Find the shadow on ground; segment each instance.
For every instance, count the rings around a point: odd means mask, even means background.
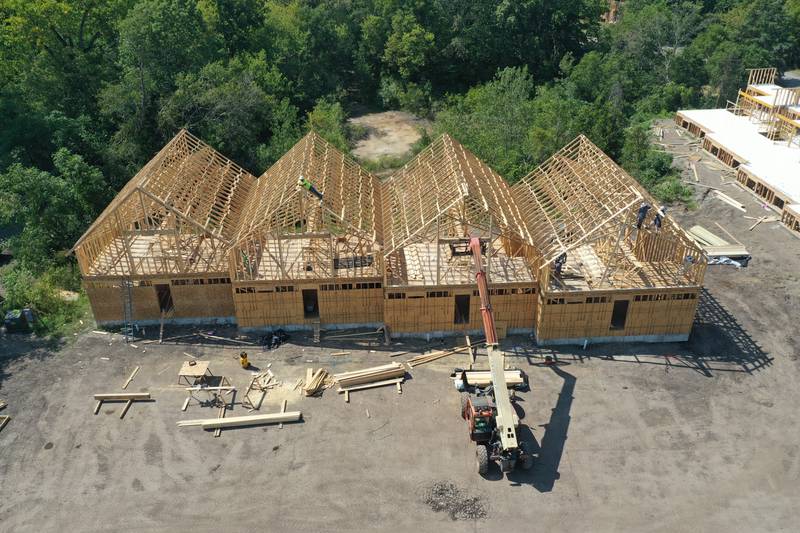
[[[3,384],[11,375],[8,370],[9,367],[13,361],[25,356],[31,357],[37,363],[44,363],[50,358],[56,355],[61,348],[66,344],[63,339],[47,338],[37,338],[30,335],[19,335],[13,334],[0,337],[0,388],[2,388]]]
[[[623,364],[642,364],[689,369],[710,378],[714,372],[740,372],[751,373],[771,365],[773,359],[751,336],[738,321],[707,289],[703,289],[698,304],[698,308],[689,341],[684,343],[625,343],[590,345],[585,351],[581,346],[533,347],[528,348],[517,346],[507,350],[507,355],[525,358],[530,365],[539,365],[546,356],[551,356],[554,360],[564,362],[579,362],[589,359],[598,359]]]

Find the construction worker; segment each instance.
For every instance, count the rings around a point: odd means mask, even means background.
[[[301,175],[298,179],[298,188],[302,188],[308,191],[319,199],[321,206],[323,199],[322,193],[317,190],[312,183]]]
[[[637,221],[636,225],[637,229],[641,229],[642,224],[643,224],[648,212],[651,207],[649,203],[643,202],[638,211],[637,217]]]
[[[244,351],[243,350],[240,354],[240,363],[242,367],[242,368],[247,369],[251,366],[250,365],[248,358],[248,354]]]
[[[663,219],[665,215],[666,211],[666,207],[663,206],[657,211],[652,223],[652,224],[656,231],[659,231],[662,225]]]
[[[567,254],[568,253],[564,252],[557,257],[554,263],[555,267],[555,274],[560,277],[562,272],[563,267],[567,261]]]

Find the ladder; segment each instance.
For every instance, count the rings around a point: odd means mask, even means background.
[[[132,340],[133,332],[133,328],[132,317],[133,313],[132,304],[132,290],[133,282],[129,279],[124,279],[121,283],[122,298],[123,304],[123,318],[122,331],[126,344]]]

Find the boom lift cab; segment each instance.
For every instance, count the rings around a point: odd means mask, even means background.
[[[470,439],[476,443],[476,457],[478,472],[486,475],[491,461],[497,461],[503,473],[508,473],[518,466],[529,470],[533,465],[533,457],[517,439],[516,430],[518,419],[511,402],[506,379],[505,358],[499,347],[486,277],[482,264],[482,254],[486,248],[486,242],[474,237],[452,247],[454,254],[467,255],[472,254],[476,272],[476,279],[481,302],[481,308],[491,380],[488,384],[469,385],[468,371],[461,371],[462,392],[461,403],[462,416],[468,423]],[[527,378],[521,371],[517,371],[523,377],[522,382],[527,387]]]

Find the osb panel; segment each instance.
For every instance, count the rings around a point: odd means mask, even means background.
[[[469,291],[451,291],[449,297],[430,297],[414,298],[409,296],[424,294],[408,291],[406,299],[384,299],[384,321],[394,333],[411,333],[431,331],[457,331],[482,330],[483,326],[480,310],[480,298]],[[496,323],[505,323],[507,328],[533,328],[537,305],[536,294],[496,295],[491,298]],[[470,303],[469,322],[455,325],[455,296],[461,294],[470,294]]]
[[[123,318],[123,309],[120,288],[99,288],[85,287],[91,308],[96,321],[100,322],[111,321],[121,321]]]
[[[161,313],[155,287],[134,287],[131,289],[132,301],[132,311],[133,320],[157,320],[161,318]],[[117,298],[122,299],[122,294],[117,291]]]
[[[303,324],[307,322],[303,315],[302,293],[298,291],[292,292],[274,292],[234,293],[233,297],[236,317],[239,327],[256,327],[278,325],[292,325]]]
[[[342,324],[375,323],[383,322],[383,292],[381,288],[322,291],[319,285],[307,285],[291,286],[295,289],[290,292],[274,292],[274,286],[254,285],[256,293],[237,293],[233,295],[237,320],[240,327],[256,327],[278,325],[293,325],[312,324],[318,321],[322,324]],[[319,318],[304,318],[302,290],[317,290],[317,298],[319,309]]]
[[[363,289],[328,291],[318,291],[318,299],[321,324],[337,324],[376,323],[383,322],[384,315],[383,310],[383,289]]]
[[[235,314],[232,290],[231,284],[217,284],[213,285],[194,285],[170,286],[174,307],[174,313],[170,316],[177,318],[227,317]]]
[[[671,334],[688,334],[691,329],[697,305],[697,290],[686,290],[678,292],[653,291],[644,295],[666,295],[668,299],[653,301],[635,301],[636,294],[627,294],[607,295],[608,302],[602,303],[588,303],[586,297],[596,297],[596,293],[585,293],[581,295],[569,295],[563,304],[548,304],[546,297],[541,303],[536,335],[538,340],[545,340],[567,338],[584,338],[618,336],[660,335]],[[621,329],[611,329],[613,306],[615,300],[629,300],[629,305],[625,327]],[[677,294],[691,294],[696,296],[692,299],[670,299]]]

